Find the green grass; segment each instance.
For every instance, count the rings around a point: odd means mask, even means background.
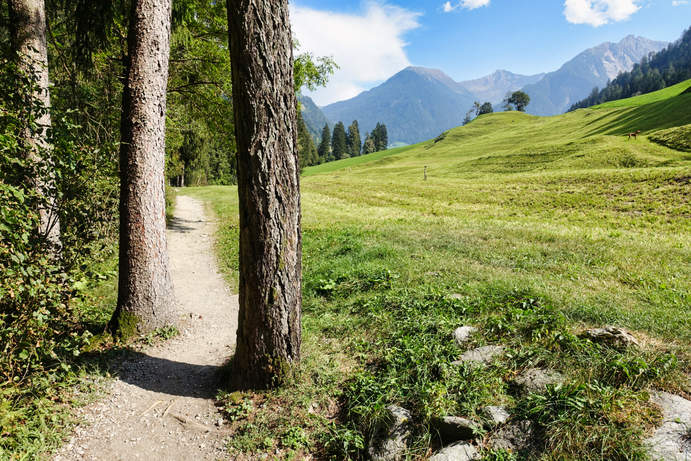
[[[407,151],[415,147],[415,145],[410,146],[404,146],[361,156],[330,162],[315,166],[306,168],[303,172],[304,177],[351,168],[358,165],[379,161]]]
[[[640,106],[649,104],[655,102],[664,101],[679,95],[691,87],[691,79],[690,79],[672,86],[653,92],[629,98],[607,102],[593,107],[593,109]]]
[[[364,447],[392,402],[412,411],[415,424],[409,453],[412,459],[424,458],[439,444],[430,422],[437,416],[454,415],[478,418],[483,405],[506,404],[515,416],[531,419],[539,430],[535,453],[527,459],[645,459],[641,439],[659,420],[659,412],[647,400],[648,388],[690,393],[686,376],[691,369],[691,202],[690,198],[691,155],[650,142],[646,136],[631,142],[621,135],[641,123],[636,116],[666,128],[691,123],[690,94],[636,107],[588,109],[546,119],[513,112],[482,116],[469,125],[449,131],[445,137],[374,158],[362,157],[316,167],[302,180],[304,247],[304,360],[291,385],[277,391],[245,395],[254,410],[232,422],[231,450],[252,457],[264,452],[286,460],[310,452],[319,459],[364,459]],[[210,202],[222,221],[218,244],[225,270],[232,279],[237,268],[237,205],[236,188],[210,187],[185,191]],[[450,337],[454,329],[463,323],[482,329],[468,347],[501,343],[509,349],[505,357],[486,368],[452,367],[460,352]],[[523,369],[537,366],[556,368],[568,377],[567,385],[541,397],[515,395],[508,382]],[[620,351],[599,346],[577,336],[584,327],[615,324],[632,330],[644,344],[641,350]],[[237,404],[225,397],[230,414],[238,415]],[[509,459],[498,453],[486,453],[486,459]]]

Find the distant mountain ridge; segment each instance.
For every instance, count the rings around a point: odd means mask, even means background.
[[[482,78],[456,83],[475,96],[478,101],[483,102],[490,102],[494,105],[500,104],[504,99],[507,92],[512,92],[520,89],[527,85],[537,83],[547,74],[543,73],[529,76],[516,74],[506,70],[498,70],[491,74]]]
[[[410,144],[431,138],[462,123],[465,114],[475,101],[492,103],[497,111],[507,92],[523,89],[532,97],[527,112],[537,115],[555,115],[567,111],[571,104],[588,96],[595,86],[602,87],[619,73],[630,69],[644,57],[665,47],[667,43],[629,35],[617,43],[607,42],[584,51],[555,71],[546,74],[522,75],[500,70],[479,79],[457,82],[440,70],[420,67],[409,67],[396,74],[382,84],[351,99],[334,103],[320,109],[331,124],[341,121],[347,124],[358,119],[363,134],[372,130],[378,121],[387,125],[391,144],[403,143]]]
[[[461,124],[466,110],[474,102],[474,96],[440,70],[417,67],[408,67],[395,75],[382,84],[349,100],[331,104],[321,109],[330,121],[343,121],[347,124],[357,119],[362,133],[370,132],[379,121],[387,126],[390,144],[401,143],[410,144],[436,136],[443,131]]]
[[[300,103],[300,107],[305,124],[312,137],[316,143],[320,142],[323,128],[326,124],[332,125],[321,110],[310,97],[301,94],[297,96]]]
[[[532,98],[527,112],[536,115],[556,115],[567,111],[572,104],[588,96],[592,91],[594,87],[603,87],[620,73],[630,70],[646,56],[650,53],[659,51],[667,46],[667,42],[661,42],[650,40],[646,38],[629,35],[617,43],[607,42],[584,51],[566,63],[558,70],[547,74],[538,82],[526,86],[522,89]]]

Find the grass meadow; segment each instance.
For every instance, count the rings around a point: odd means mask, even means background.
[[[291,386],[274,392],[224,395],[226,413],[234,426],[229,448],[242,459],[269,453],[280,459],[300,459],[307,451],[318,459],[365,459],[367,443],[384,416],[386,404],[397,403],[412,411],[415,429],[409,458],[424,459],[440,444],[431,423],[438,416],[455,415],[481,419],[480,410],[484,405],[507,404],[514,418],[533,420],[539,433],[531,453],[483,452],[484,460],[533,459],[647,459],[641,442],[660,419],[659,411],[648,402],[648,390],[657,388],[690,395],[691,348],[691,154],[650,141],[653,131],[691,124],[691,95],[675,90],[665,96],[647,95],[647,103],[618,104],[545,118],[512,112],[487,115],[425,143],[306,169],[302,180],[304,265],[304,361]],[[184,191],[208,202],[221,221],[218,237],[219,258],[231,282],[237,271],[237,190],[232,187],[207,187]],[[452,330],[463,324],[481,328],[471,345],[502,344],[508,348],[504,358],[485,368],[451,366],[462,352],[452,341]],[[508,384],[521,370],[535,366],[557,369],[568,377],[567,383],[543,396],[517,396]],[[644,344],[639,351],[620,351],[600,346],[578,336],[585,327],[612,324],[630,329]],[[628,140],[625,133],[641,129],[639,140]]]

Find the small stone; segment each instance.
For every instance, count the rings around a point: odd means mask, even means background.
[[[525,420],[506,425],[497,430],[490,438],[488,444],[491,449],[498,450],[500,449],[514,451],[520,451],[529,447],[531,439],[533,435],[533,431],[532,422]]]
[[[387,409],[389,422],[388,427],[380,427],[373,439],[368,450],[370,457],[372,461],[403,461],[407,448],[407,440],[410,435],[410,413],[404,408],[394,405],[390,405]]]
[[[470,326],[461,326],[456,329],[453,334],[454,338],[456,342],[459,346],[463,346],[469,339],[472,334],[477,331],[477,328]]]
[[[451,295],[450,296],[451,299],[459,300],[463,300],[465,297],[463,295],[456,293]]]
[[[220,427],[224,424],[224,420],[221,418],[219,418],[216,422],[216,426]]]
[[[495,426],[503,424],[510,418],[510,415],[506,408],[502,406],[486,406],[482,411],[483,415],[487,418],[492,426]]]
[[[443,443],[447,444],[463,440],[471,440],[475,437],[475,433],[480,426],[480,425],[470,420],[460,417],[448,416],[435,420],[433,423],[441,438]]]
[[[677,461],[685,461],[691,459],[691,401],[685,399],[676,395],[664,392],[656,392],[651,395],[651,401],[662,408],[663,414],[663,422],[653,435],[645,441],[651,459],[657,459]]]
[[[498,356],[502,354],[504,350],[504,346],[484,346],[466,352],[461,356],[460,360],[452,363],[454,365],[459,365],[465,362],[469,362],[473,364],[485,364],[491,362]]]
[[[595,328],[586,330],[582,335],[594,342],[608,345],[608,346],[616,348],[626,348],[632,346],[639,347],[640,345],[636,338],[626,330],[622,328],[614,326],[606,326],[603,328]]]
[[[548,385],[556,385],[561,384],[565,381],[565,377],[561,373],[551,370],[535,368],[531,368],[524,371],[515,378],[513,382],[519,388],[522,393],[543,393]]]
[[[480,455],[477,449],[472,445],[463,443],[461,444],[455,444],[444,448],[433,456],[429,458],[429,461],[471,461],[480,459]]]

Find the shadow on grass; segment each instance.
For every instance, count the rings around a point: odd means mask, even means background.
[[[624,135],[637,130],[646,131],[655,131],[691,123],[691,113],[688,109],[691,104],[691,95],[683,94],[667,100],[660,101],[632,108],[623,108],[615,113],[619,115],[611,121],[588,132],[585,137],[598,134],[617,135]],[[601,121],[604,116],[587,123],[590,124]],[[609,112],[607,116],[613,115]]]

